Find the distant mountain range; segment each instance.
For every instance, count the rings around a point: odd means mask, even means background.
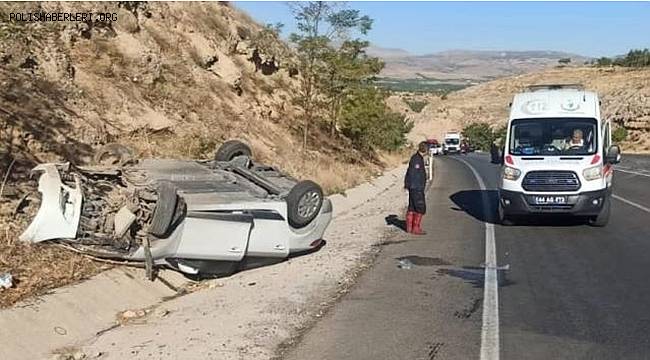
[[[571,59],[570,65],[582,65],[591,58],[565,52],[553,51],[532,51],[452,50],[422,55],[415,55],[401,49],[387,48],[372,46],[366,50],[369,55],[382,58],[386,64],[381,76],[396,79],[412,79],[439,80],[462,83],[482,81],[540,70],[547,67],[559,65],[558,60],[565,58]]]

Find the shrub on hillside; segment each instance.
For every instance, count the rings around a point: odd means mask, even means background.
[[[650,50],[646,48],[642,50],[640,49],[635,49],[631,50],[623,57],[615,59],[608,58],[606,57],[602,57],[596,60],[596,66],[610,66],[615,65],[625,67],[646,67],[650,66]]]
[[[612,141],[615,143],[619,143],[627,139],[628,133],[627,129],[621,126],[621,127],[616,128],[612,133]]]
[[[495,139],[495,135],[488,123],[482,123],[476,122],[471,124],[470,124],[463,129],[462,132],[463,137],[469,141],[477,149],[488,151],[490,148],[490,146]]]
[[[501,145],[502,144],[506,141],[507,129],[507,124],[504,124],[500,126],[493,130],[493,139],[496,141],[500,141]]]
[[[341,109],[340,122],[342,133],[351,140],[357,149],[368,150],[376,149],[387,150],[397,150],[406,143],[406,135],[412,128],[412,123],[405,120],[404,115],[391,111],[384,102],[386,95],[377,89],[368,87],[361,87],[354,90],[345,100]]]
[[[613,60],[610,58],[606,57],[602,57],[596,60],[596,66],[602,67],[611,66],[614,64]]]
[[[427,101],[421,100],[405,99],[405,103],[408,105],[411,110],[417,113],[420,113],[428,103]]]

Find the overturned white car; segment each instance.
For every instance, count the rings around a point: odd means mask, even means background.
[[[41,196],[40,207],[32,222],[20,237],[24,241],[36,242],[55,240],[79,251],[96,257],[142,263],[149,271],[157,266],[171,267],[187,274],[216,275],[230,274],[240,268],[281,261],[291,255],[317,249],[323,242],[322,237],[332,217],[332,204],[313,181],[297,181],[275,168],[254,163],[248,146],[233,139],[223,144],[212,160],[191,161],[163,159],[131,160],[129,149],[113,144],[101,150],[96,158],[98,162],[106,158],[117,160],[111,165],[77,167],[67,164],[41,164],[33,169],[41,173],[38,190]]]

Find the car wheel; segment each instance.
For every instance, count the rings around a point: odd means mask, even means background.
[[[109,143],[99,148],[94,155],[93,160],[95,164],[100,165],[124,165],[134,160],[134,154],[132,150],[128,147],[121,144],[115,143]]]
[[[158,186],[158,199],[155,206],[152,217],[152,220],[148,230],[149,233],[157,237],[165,237],[170,231],[173,225],[177,223],[181,214],[184,212],[184,201],[178,197],[176,186],[169,182],[160,182]]]
[[[610,214],[611,199],[608,196],[604,201],[603,207],[598,215],[589,219],[589,224],[596,227],[603,227],[607,225],[609,220]]]
[[[301,228],[309,224],[319,213],[323,202],[323,192],[319,185],[311,181],[307,180],[298,183],[292,188],[286,199],[288,210],[288,220],[290,225],[295,228]]]
[[[217,161],[230,161],[238,156],[245,156],[252,157],[252,152],[249,146],[242,142],[238,140],[229,140],[220,146],[215,155],[214,159]]]

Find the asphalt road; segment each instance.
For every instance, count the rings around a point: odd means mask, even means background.
[[[616,172],[611,221],[606,228],[594,228],[577,221],[550,218],[514,226],[495,225],[494,235],[498,266],[498,313],[499,359],[648,359],[650,355],[650,249],[650,158],[635,156],[623,161]],[[486,201],[492,210],[499,167],[479,153],[461,157],[475,168],[485,184],[486,190],[481,190],[470,168],[456,159],[444,156],[437,159],[436,178],[428,195],[428,213],[425,219],[426,236],[399,235],[385,246],[373,268],[362,275],[357,284],[324,318],[305,334],[297,346],[286,355],[288,359],[480,359],[483,323],[486,223],[494,222],[494,214],[484,211]],[[415,265],[410,269],[398,268],[399,260],[407,258]]]

